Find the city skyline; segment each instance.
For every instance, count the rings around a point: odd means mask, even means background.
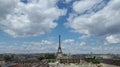
[[[59,35],[61,35],[61,46],[63,53],[80,54],[87,54],[91,52],[95,53],[96,54],[109,54],[107,53],[114,54],[120,54],[120,18],[119,20],[120,14],[120,0],[69,0],[20,0],[0,0],[0,53],[56,53],[58,48],[59,42]]]

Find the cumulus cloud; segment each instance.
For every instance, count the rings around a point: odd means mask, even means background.
[[[120,18],[119,20],[120,14],[120,0],[111,0],[108,4],[108,5],[104,7],[104,8],[97,12],[94,12],[89,14],[85,14],[78,16],[74,15],[76,14],[71,14],[69,18],[68,19],[68,23],[64,24],[69,27],[74,31],[82,34],[89,35],[102,36],[107,35],[112,35],[120,33]],[[83,7],[80,5],[78,5],[76,8]],[[109,39],[109,36],[108,38],[106,39]],[[87,1],[89,0],[85,0]],[[74,11],[76,11],[75,9]],[[81,11],[83,11],[82,9]],[[80,12],[79,10],[78,12]],[[110,37],[111,38],[111,36]]]
[[[81,41],[80,46],[82,46],[86,45],[86,42],[82,42]]]
[[[66,3],[69,3],[73,0],[65,0]]]
[[[45,44],[50,45],[54,43],[51,41],[46,40],[42,40],[40,44],[44,44],[43,45]]]
[[[0,42],[0,53],[51,53],[55,52],[53,53],[57,52],[58,43],[57,45],[54,41],[48,40],[40,40],[42,41],[38,41],[26,42],[28,41],[22,42],[16,42],[11,45],[6,42]],[[112,46],[102,45],[104,46],[98,45],[94,45],[90,44],[92,45],[89,44],[89,45],[85,42],[79,42],[78,44],[76,40],[74,43],[74,46],[69,45],[71,44],[67,45],[63,44],[65,43],[61,43],[61,48],[62,46],[63,53],[70,53],[75,54],[80,53],[78,54],[83,53],[88,53],[92,52],[97,53],[119,53],[120,49],[120,47],[111,45]]]
[[[90,35],[84,35],[78,38],[84,40],[89,39]]]
[[[54,28],[58,25],[57,24],[56,22],[53,22],[58,19],[60,15],[61,16],[64,15],[66,12],[67,11],[63,9],[59,9],[56,4],[57,2],[57,0],[43,0],[45,1],[41,0],[31,0],[26,4],[25,4],[21,2],[18,1],[16,7],[15,6],[12,11],[13,12],[7,11],[11,13],[3,12],[7,15],[4,16],[6,16],[4,20],[3,18],[0,22],[0,26],[2,30],[10,35],[15,36],[13,37],[26,36],[35,36],[44,34],[48,33]],[[0,7],[0,9],[4,7],[6,7],[7,8],[5,9],[10,8],[5,5],[9,5],[10,4],[13,6],[9,6],[12,8],[14,5],[14,3],[12,3],[12,4],[7,1],[5,0],[5,4],[6,3],[8,4],[4,5],[0,5],[3,7]],[[7,9],[10,10],[11,10],[11,9]]]
[[[0,0],[0,22],[3,18],[4,20],[7,14],[12,12],[12,11],[15,7],[17,4],[18,0]]]
[[[16,42],[11,45],[6,45],[9,43],[2,42],[4,43],[0,43],[0,50],[1,52],[0,53],[41,53],[54,52],[57,50],[55,49],[57,45],[54,44],[53,41],[47,40],[40,40],[42,41],[38,41],[24,42]],[[19,47],[18,48],[18,46],[19,46]],[[50,48],[50,46],[51,46],[51,47]]]
[[[77,1],[73,3],[73,7],[74,11],[78,13],[82,13],[87,10],[93,8],[93,6],[94,6],[102,1],[103,0],[80,0],[82,1]]]
[[[73,39],[67,39],[63,41],[63,44],[67,44],[71,45],[74,44],[75,40]]]
[[[111,36],[107,36],[106,39],[109,44],[120,43],[120,35],[109,35]]]

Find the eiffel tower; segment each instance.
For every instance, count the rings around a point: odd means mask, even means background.
[[[62,57],[62,53],[61,44],[61,38],[60,40],[61,36],[59,34],[59,44],[57,54],[57,59],[60,59]]]

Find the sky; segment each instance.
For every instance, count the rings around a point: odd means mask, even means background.
[[[91,53],[100,54],[120,54],[120,18],[120,0],[0,0],[0,53],[51,53],[55,53],[57,52],[58,44],[58,36],[61,35],[61,45],[63,53],[80,54],[87,54],[93,52]]]

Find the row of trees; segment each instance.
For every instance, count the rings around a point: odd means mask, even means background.
[[[55,54],[47,54],[43,57],[39,57],[38,59],[40,60],[45,59],[56,59],[56,58]]]
[[[100,63],[100,59],[98,59],[95,57],[91,58],[85,58],[85,61],[90,62],[92,62],[94,64],[99,64]]]

